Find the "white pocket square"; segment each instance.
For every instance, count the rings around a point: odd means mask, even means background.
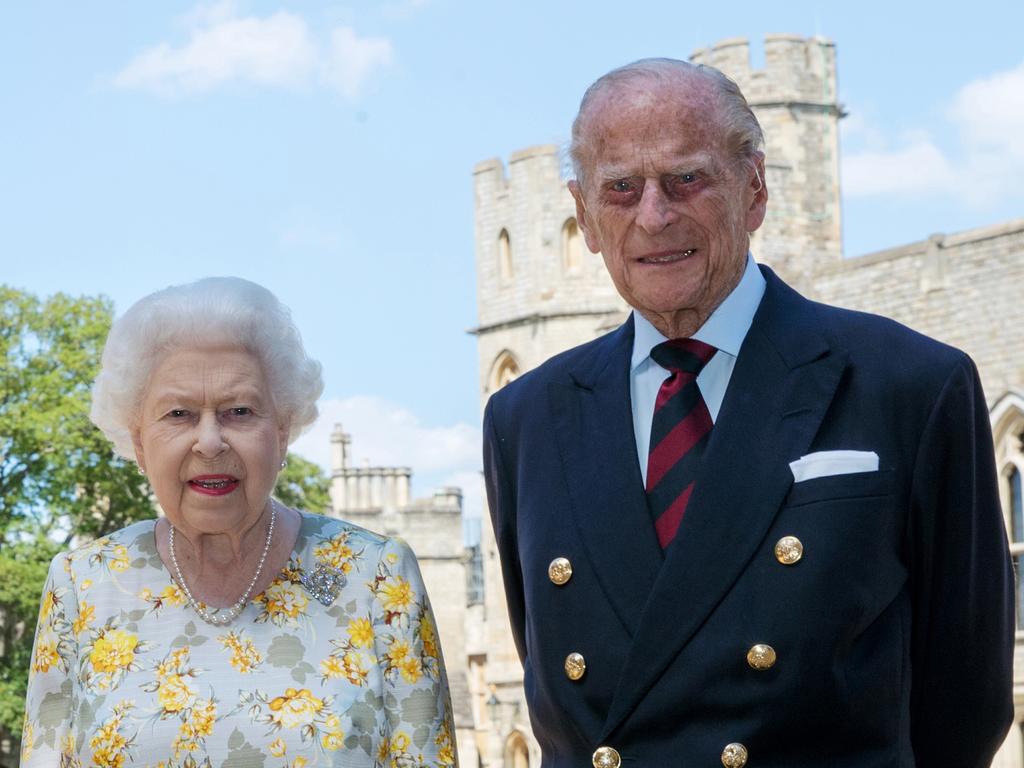
[[[813,452],[789,464],[796,483],[816,478],[830,476],[855,473],[878,471],[879,459],[877,453],[870,451],[840,450]]]

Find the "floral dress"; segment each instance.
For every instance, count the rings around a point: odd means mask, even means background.
[[[391,768],[455,766],[456,762],[449,692],[435,625],[414,555],[404,543],[329,517],[305,514],[292,556],[275,580],[227,627],[215,627],[201,621],[157,555],[153,521],[140,522],[54,559],[43,595],[30,675],[22,748],[22,768],[77,768],[135,766],[170,768],[310,768],[328,766]],[[346,581],[327,606],[302,584],[321,565],[343,571]]]

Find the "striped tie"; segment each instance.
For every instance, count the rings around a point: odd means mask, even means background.
[[[693,339],[674,339],[655,346],[651,351],[652,360],[670,371],[670,376],[662,383],[656,400],[651,432],[646,487],[649,503],[659,541],[664,550],[672,541],[681,522],[701,466],[701,459],[712,428],[712,420],[696,382],[697,375],[716,352],[714,347]]]

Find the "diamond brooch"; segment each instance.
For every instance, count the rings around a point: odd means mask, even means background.
[[[300,579],[302,585],[309,593],[325,606],[331,605],[337,597],[340,591],[347,584],[347,576],[339,569],[319,564],[312,574],[303,573]]]

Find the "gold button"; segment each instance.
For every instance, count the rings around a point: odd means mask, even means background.
[[[764,644],[757,644],[749,649],[746,657],[748,665],[753,669],[761,671],[769,669],[774,666],[777,659],[777,655],[775,651],[771,646]]]
[[[776,543],[774,551],[778,562],[784,565],[792,565],[801,560],[803,553],[803,544],[796,536],[785,536]]]
[[[550,581],[559,586],[566,584],[571,579],[573,571],[571,563],[567,558],[559,557],[551,561],[548,570]]]
[[[571,680],[575,681],[582,678],[586,669],[586,665],[584,657],[580,653],[574,652],[568,655],[565,660],[564,667],[567,677]]]
[[[748,758],[748,752],[744,745],[740,743],[731,743],[724,748],[721,757],[721,761],[725,768],[742,768],[747,764]]]
[[[606,746],[601,746],[593,753],[592,762],[594,768],[620,768],[621,762],[621,758],[618,752],[614,748]]]

